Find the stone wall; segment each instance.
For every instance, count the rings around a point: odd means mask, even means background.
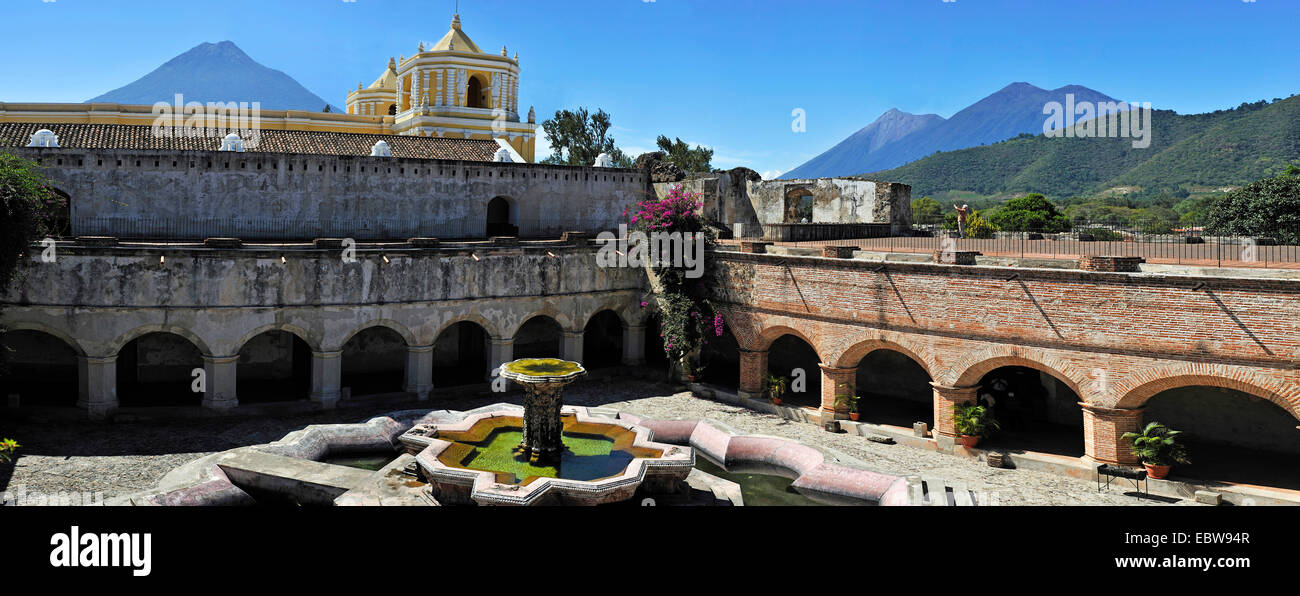
[[[624,208],[643,197],[646,186],[642,171],[505,163],[315,155],[18,148],[18,154],[41,163],[49,177],[70,196],[74,235],[169,238],[238,237],[248,239],[308,239],[320,237],[349,237],[359,239],[404,239],[414,237],[476,238],[485,236],[488,202],[502,196],[510,204],[510,220],[524,237],[556,237],[565,230],[596,232],[615,229]]]
[[[911,227],[910,186],[904,184],[857,179],[842,179],[836,178],[766,181],[749,179],[734,171],[700,175],[680,182],[652,184],[656,195],[662,197],[673,187],[680,184],[687,190],[703,194],[703,213],[706,219],[720,223],[732,230],[735,223],[743,224],[743,235],[751,237],[762,236],[767,224],[798,223],[786,220],[786,198],[792,193],[809,192],[813,198],[812,223],[863,224],[888,224],[894,234],[902,233]]]

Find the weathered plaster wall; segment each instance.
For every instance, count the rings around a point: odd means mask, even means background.
[[[348,237],[360,239],[404,239],[412,237],[473,238],[485,235],[488,201],[499,196],[509,199],[511,220],[525,237],[557,236],[564,231],[598,232],[615,229],[624,208],[644,197],[644,172],[629,170],[524,164],[312,155],[15,148],[19,155],[41,162],[47,173],[72,199],[73,234],[182,238],[231,237],[277,239],[287,238]]]
[[[354,263],[344,263],[337,251],[308,249],[277,251],[60,247],[56,263],[27,262],[13,291],[6,297],[1,322],[12,329],[37,329],[63,337],[83,355],[112,356],[131,339],[152,331],[170,331],[190,339],[205,356],[232,356],[257,335],[272,328],[293,332],[317,351],[340,351],[348,339],[369,326],[380,325],[393,329],[411,346],[430,346],[453,321],[469,320],[482,325],[493,338],[513,338],[521,324],[539,313],[553,317],[566,331],[582,331],[590,316],[608,307],[628,322],[639,323],[642,274],[639,270],[597,267],[594,247],[563,246],[553,243],[535,247],[495,247],[388,250],[386,264],[377,252],[360,251]]]
[[[758,228],[765,224],[785,223],[786,197],[793,189],[807,189],[813,196],[813,223],[875,223],[890,224],[896,234],[911,226],[910,199],[910,186],[904,184],[855,179],[825,178],[821,179],[749,181],[727,172],[717,172],[674,183],[657,183],[653,185],[656,195],[662,198],[673,187],[680,184],[687,190],[702,194],[704,205],[702,212],[707,219],[719,222],[730,228],[736,223],[745,224],[745,235],[760,236]]]

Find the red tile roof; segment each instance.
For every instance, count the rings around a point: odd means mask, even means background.
[[[387,141],[393,157],[401,158],[491,161],[499,147],[496,141],[448,138],[287,130],[262,130],[260,142],[256,147],[246,146],[247,153],[276,153],[369,156],[373,145],[380,140]],[[154,136],[151,126],[135,125],[19,123],[14,122],[0,122],[0,147],[24,147],[30,143],[31,135],[41,129],[48,129],[56,133],[61,148],[214,151],[221,146],[220,136],[190,137],[170,137]]]

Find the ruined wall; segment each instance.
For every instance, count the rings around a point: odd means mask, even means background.
[[[524,237],[554,237],[565,231],[599,232],[615,228],[624,208],[643,197],[644,173],[632,170],[569,167],[526,164],[313,155],[21,148],[14,151],[47,167],[46,174],[70,196],[74,235],[177,238],[236,237],[248,239],[309,239],[319,237],[350,237],[360,239],[404,239],[414,237],[472,238],[485,236],[488,202],[499,195],[510,202],[510,220]]]
[[[750,180],[734,172],[717,172],[674,183],[654,183],[655,195],[661,198],[673,187],[680,184],[684,189],[703,194],[703,215],[709,220],[719,222],[731,229],[735,223],[743,223],[746,236],[761,236],[759,229],[765,224],[796,223],[787,221],[787,196],[807,190],[813,198],[812,218],[809,223],[844,223],[889,224],[893,233],[900,233],[911,227],[910,186],[904,184],[855,179],[834,178],[772,181]]]

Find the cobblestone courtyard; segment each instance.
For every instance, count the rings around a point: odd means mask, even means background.
[[[242,446],[270,442],[306,425],[357,422],[391,410],[422,407],[461,410],[501,401],[519,403],[522,394],[510,394],[434,400],[425,404],[405,403],[400,406],[356,403],[331,411],[276,415],[200,418],[164,421],[142,419],[105,424],[35,420],[5,422],[0,434],[14,438],[23,445],[14,463],[0,467],[0,489],[33,493],[100,493],[109,498],[150,488],[171,469],[212,453]],[[1003,505],[1147,505],[1163,503],[1125,496],[1120,488],[1099,494],[1094,483],[1039,472],[991,468],[978,461],[910,447],[873,443],[860,436],[827,433],[816,426],[690,395],[667,384],[619,378],[615,380],[593,380],[569,387],[565,394],[565,404],[608,407],[655,418],[712,419],[743,433],[786,437],[819,448],[838,463],[895,475],[920,475],[964,483],[974,490],[990,493]]]

